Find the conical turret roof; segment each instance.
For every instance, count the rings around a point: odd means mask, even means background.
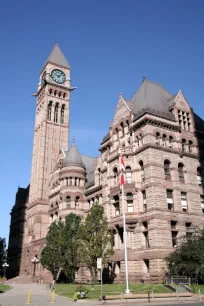
[[[84,164],[82,160],[81,154],[79,152],[77,148],[74,140],[73,139],[72,145],[70,149],[66,154],[66,156],[63,162],[63,166],[75,166],[80,167],[84,169],[86,169]]]

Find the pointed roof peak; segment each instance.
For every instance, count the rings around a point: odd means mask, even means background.
[[[70,66],[61,50],[58,44],[58,41],[56,40],[55,44],[49,56],[46,61],[45,65],[44,66],[48,63],[52,63],[60,66],[66,68],[70,69]]]
[[[66,154],[66,156],[63,162],[63,166],[75,166],[80,167],[85,169],[85,165],[84,164],[81,155],[78,150],[76,146],[74,136],[73,139],[72,144],[70,149]]]

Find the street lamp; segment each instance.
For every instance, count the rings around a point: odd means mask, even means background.
[[[32,259],[31,258],[31,262],[32,262],[34,266],[33,273],[33,277],[35,277],[36,265],[39,261],[36,256]]]
[[[6,271],[7,267],[10,267],[8,266],[10,265],[5,262],[2,266],[4,270],[4,278],[6,278]]]

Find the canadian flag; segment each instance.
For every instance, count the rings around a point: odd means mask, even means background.
[[[121,188],[122,186],[123,185],[125,184],[124,170],[125,170],[124,160],[123,156],[121,156],[120,161],[121,170],[120,183]]]

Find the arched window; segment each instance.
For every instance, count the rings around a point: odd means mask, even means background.
[[[61,112],[60,123],[63,124],[64,124],[64,115],[65,105],[63,104],[61,108]]]
[[[56,103],[54,111],[54,122],[58,122],[58,103]]]
[[[116,140],[120,139],[119,138],[118,128],[117,127],[115,131],[116,133]]]
[[[120,209],[119,200],[119,196],[117,195],[113,197],[114,203],[113,204],[115,211],[115,216],[119,216],[120,214]]]
[[[204,185],[203,184],[202,172],[200,167],[198,167],[197,170],[197,184],[200,186]]]
[[[131,167],[127,166],[126,169],[126,181],[128,184],[132,183],[132,176]]]
[[[173,140],[173,136],[169,136],[169,148],[173,147],[172,146]]]
[[[182,151],[185,151],[186,144],[186,140],[184,139],[182,139]]]
[[[51,121],[52,107],[52,101],[50,101],[48,105],[47,116],[47,120]]]
[[[78,195],[75,200],[75,208],[78,209],[79,207],[79,201],[80,197]]]
[[[71,207],[71,198],[72,197],[68,196],[66,198],[66,207],[69,208]]]
[[[184,182],[184,165],[181,163],[179,163],[178,166],[178,177],[180,182]]]
[[[192,153],[192,149],[193,143],[190,139],[189,144],[189,152]]]
[[[139,162],[141,174],[141,181],[143,182],[145,180],[144,167],[143,161],[141,161]]]
[[[114,181],[114,182],[115,187],[118,183],[118,177],[119,173],[118,175],[118,169],[116,167],[113,169]]]
[[[156,144],[158,145],[159,144],[160,134],[158,131],[156,134]]]
[[[169,160],[165,160],[164,163],[164,168],[165,180],[171,180],[170,169],[170,161]]]
[[[127,211],[129,212],[133,212],[134,211],[133,206],[133,194],[131,193],[127,193],[126,197],[127,199]]]
[[[163,142],[163,146],[166,146],[166,142],[167,138],[166,134],[163,134],[162,138]]]

